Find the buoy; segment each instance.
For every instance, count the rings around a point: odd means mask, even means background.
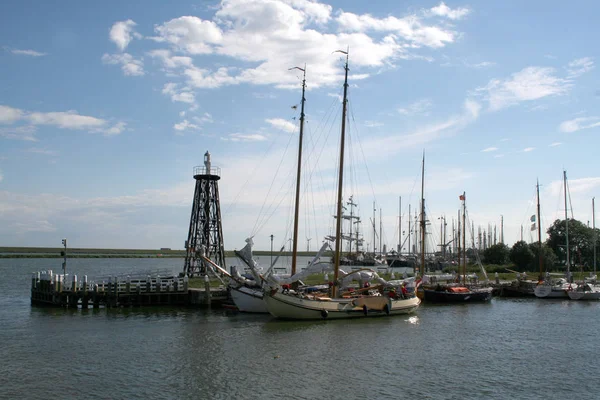
[[[324,320],[325,319],[328,317],[328,311],[326,310],[321,310],[321,316]]]

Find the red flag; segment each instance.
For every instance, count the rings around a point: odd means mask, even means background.
[[[462,202],[463,201],[465,200],[465,195],[463,194],[464,195],[460,195],[459,198]]]

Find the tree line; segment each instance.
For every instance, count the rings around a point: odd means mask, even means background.
[[[524,241],[517,241],[510,249],[506,244],[500,243],[488,247],[483,253],[483,261],[487,264],[505,265],[512,262],[516,271],[536,271],[540,269],[538,256],[540,249],[539,241],[529,244]],[[570,265],[581,267],[585,270],[593,270],[593,261],[594,247],[598,246],[599,229],[594,229],[575,219],[568,219],[569,259]],[[565,269],[567,261],[566,232],[566,221],[557,219],[547,230],[548,238],[541,246],[542,254],[541,253],[542,270]]]

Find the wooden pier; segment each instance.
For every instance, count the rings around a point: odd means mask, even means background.
[[[79,282],[77,275],[67,276],[55,274],[51,271],[33,273],[31,287],[31,304],[57,307],[78,308],[85,308],[147,306],[204,306],[217,305],[227,301],[229,297],[227,289],[223,287],[211,288],[208,280],[203,288],[188,288],[188,277],[160,276],[148,276],[144,278],[129,278],[109,277],[107,281],[95,282],[88,282],[87,275]]]

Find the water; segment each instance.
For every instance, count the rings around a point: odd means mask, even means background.
[[[600,302],[591,303],[529,299],[517,300],[495,298],[488,304],[441,306],[424,305],[412,316],[345,321],[283,322],[264,316],[247,315],[220,310],[161,308],[80,310],[32,308],[29,303],[30,272],[47,269],[59,270],[62,259],[0,259],[0,399],[46,399],[50,397],[88,399],[126,398],[161,399],[279,399],[283,398],[306,399],[403,398],[410,396],[426,399],[523,399],[598,398],[595,381],[600,365],[595,350],[599,323]],[[135,269],[172,269],[180,272],[183,261],[179,259],[72,259],[67,266],[79,274],[98,275],[120,274]]]

